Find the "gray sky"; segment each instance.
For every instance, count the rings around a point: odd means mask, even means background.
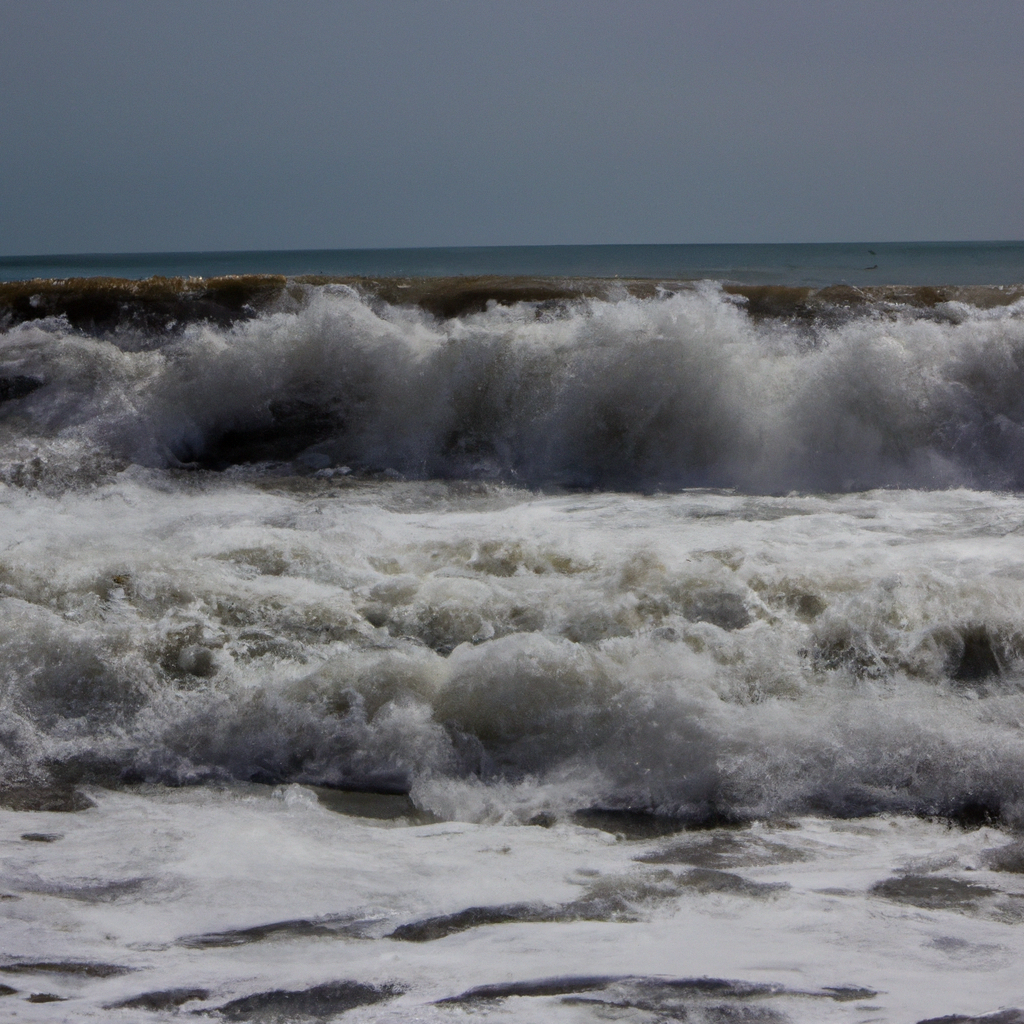
[[[75,252],[501,244],[994,239],[1024,239],[1024,0],[629,0],[514,0],[334,0],[0,0],[0,254]]]

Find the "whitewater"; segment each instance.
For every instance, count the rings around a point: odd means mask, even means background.
[[[29,281],[0,300],[0,626],[0,1011],[26,1021],[303,1020],[757,1022],[1024,1020],[1024,705],[1024,296],[1019,288],[801,289],[676,282],[423,282],[255,278],[132,285]]]

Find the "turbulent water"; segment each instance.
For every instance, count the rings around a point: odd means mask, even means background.
[[[260,279],[224,287],[34,284],[7,291],[0,347],[0,796],[6,851],[0,890],[7,938],[0,974],[20,1019],[159,1019],[198,1008],[230,1020],[451,1019],[472,1010],[528,1020],[903,1021],[1024,1004],[1020,986],[1024,799],[1024,299],[1018,289],[771,290],[705,283],[333,283]]]

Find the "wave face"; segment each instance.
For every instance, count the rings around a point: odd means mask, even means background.
[[[308,287],[290,307],[218,327],[206,320],[161,334],[125,323],[102,338],[75,330],[61,317],[20,323],[3,333],[0,357],[3,473],[9,481],[50,479],[52,487],[126,465],[212,468],[275,463],[291,472],[339,469],[365,474],[388,472],[410,479],[488,479],[539,487],[669,490],[698,486],[735,487],[756,494],[903,487],[1014,489],[1024,483],[1024,300],[982,309],[960,302],[940,302],[924,310],[889,301],[863,305],[854,314],[754,315],[759,300],[706,285],[650,298],[579,298],[497,305],[444,320],[416,306],[393,305],[348,286]]]

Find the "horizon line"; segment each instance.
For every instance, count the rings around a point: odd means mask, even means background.
[[[1024,239],[913,239],[882,241],[867,239],[860,240],[817,242],[674,242],[556,243],[444,245],[377,246],[225,249],[187,249],[25,253],[0,255],[0,261],[18,261],[118,257],[141,257],[198,255],[223,256],[263,253],[294,253],[385,252],[518,249],[590,248],[630,248],[723,247],[868,245],[887,246],[928,245],[1024,245]]]

